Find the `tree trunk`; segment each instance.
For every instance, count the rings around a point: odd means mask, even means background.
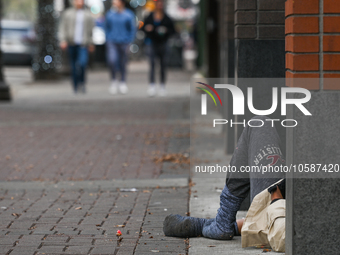
[[[11,95],[9,86],[5,83],[3,73],[2,57],[1,42],[1,25],[0,27],[0,100],[3,101],[10,101],[11,99]],[[2,20],[2,14],[3,10],[2,5],[2,0],[0,0],[0,20]]]
[[[57,37],[58,27],[57,29],[56,15],[54,9],[54,0],[38,0],[38,17],[36,27],[37,38],[36,45],[36,51],[34,55],[32,68],[34,72],[34,76],[36,80],[56,79],[58,76],[57,70],[61,68],[61,51],[59,48]]]

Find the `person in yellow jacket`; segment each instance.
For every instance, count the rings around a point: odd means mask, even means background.
[[[236,235],[242,235],[242,246],[244,247],[261,245],[262,246],[270,245],[274,251],[285,251],[285,181],[282,181],[285,175],[283,171],[265,171],[269,169],[280,169],[285,163],[281,140],[273,123],[267,116],[257,116],[252,119],[252,126],[246,126],[243,131],[239,139],[229,166],[236,170],[228,173],[225,186],[220,196],[220,207],[215,218],[211,219],[198,218],[171,214],[166,217],[163,223],[163,230],[166,236],[183,237],[194,237],[201,236],[213,239],[222,240],[230,240]],[[236,214],[245,198],[249,195],[252,202],[247,215],[245,219],[236,221]]]

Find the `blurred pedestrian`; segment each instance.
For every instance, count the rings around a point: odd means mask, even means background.
[[[156,94],[155,77],[155,62],[157,58],[159,60],[160,70],[160,87],[159,92],[160,96],[166,96],[165,81],[166,83],[166,72],[167,42],[170,36],[174,34],[175,32],[173,21],[170,18],[164,11],[164,0],[155,0],[155,9],[145,20],[143,29],[146,35],[146,39],[145,42],[150,61],[149,85],[148,92],[149,96],[153,96]]]
[[[126,4],[124,0],[112,0],[112,7],[106,15],[106,23],[105,27],[106,37],[106,49],[107,61],[110,69],[111,77],[111,84],[109,90],[110,94],[116,94],[119,89],[119,93],[125,94],[128,92],[128,88],[126,84],[126,67],[128,58],[127,53],[129,44],[132,43],[135,38],[136,30],[136,24],[135,17],[134,13],[130,10],[126,8]],[[116,75],[118,70],[121,73],[120,82],[119,82]]]
[[[94,27],[94,21],[89,10],[85,9],[84,0],[73,0],[73,7],[66,10],[62,18],[60,28],[60,46],[62,50],[68,49],[69,56],[71,67],[73,84],[73,88],[75,93],[80,92],[86,93],[85,82],[85,74],[89,56],[89,52],[93,52],[95,48],[93,44],[92,37],[92,31]]]

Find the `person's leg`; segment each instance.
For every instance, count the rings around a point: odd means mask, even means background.
[[[162,86],[165,86],[166,80],[166,59],[167,51],[166,46],[165,44],[161,46],[158,53],[160,64],[160,81]]]
[[[127,53],[128,44],[119,44],[118,48],[119,54],[119,58],[118,63],[121,74],[121,81],[119,87],[119,89],[122,94],[126,94],[128,92],[128,88],[126,84],[126,67],[128,58]]]
[[[281,173],[277,175],[269,174],[262,176],[252,174],[250,180],[248,173],[239,171],[244,167],[260,166],[265,166],[269,164],[279,165],[283,163],[282,155],[278,154],[280,151],[280,139],[274,127],[271,127],[271,122],[265,122],[264,126],[260,128],[250,127],[246,127],[241,135],[231,161],[230,165],[236,167],[237,171],[227,176],[226,183],[220,197],[220,206],[216,218],[210,220],[179,216],[180,215],[171,215],[166,218],[164,222],[164,232],[166,235],[182,237],[187,236],[194,236],[198,233],[202,233],[204,237],[216,239],[231,239],[234,235],[238,233],[238,229],[236,221],[236,214],[239,209],[242,202],[249,192],[250,186],[252,189],[252,198],[258,193],[266,188],[278,180],[282,178],[283,174]],[[262,116],[255,119],[263,120],[266,118]],[[267,153],[262,153],[263,148],[266,148]],[[251,187],[254,185],[258,185],[258,187]],[[188,229],[186,232],[182,229]],[[181,230],[185,235],[181,234]],[[262,156],[258,154],[261,152]]]
[[[236,221],[236,214],[239,209],[242,202],[249,193],[250,188],[249,173],[233,173],[228,175],[226,180],[226,184],[220,196],[220,207],[218,210],[217,216],[213,219],[203,219],[191,217],[186,217],[178,215],[170,215],[166,217],[163,226],[164,233],[168,236],[185,237],[191,237],[202,236],[215,239],[222,239],[227,240],[232,239],[234,235],[238,233]],[[238,141],[238,143],[231,160],[230,165],[235,167],[239,170],[242,165],[247,165],[248,161],[248,145],[246,132],[243,132]]]
[[[236,166],[236,169],[240,170],[244,167],[249,167],[249,169],[257,169],[261,172],[254,171],[250,172],[239,172],[230,174],[226,180],[226,185],[220,196],[220,206],[216,218],[207,222],[203,227],[203,236],[215,239],[228,239],[228,233],[231,237],[233,229],[235,234],[239,234],[236,219],[236,214],[240,207],[242,202],[250,191],[251,201],[259,193],[271,185],[284,177],[284,173],[267,173],[263,175],[261,170],[261,166],[280,166],[284,163],[283,155],[280,149],[281,145],[280,138],[274,126],[273,128],[270,121],[265,120],[270,118],[263,116],[253,117],[252,125],[264,125],[261,127],[252,127],[246,126],[240,137],[236,148],[230,163],[231,166]]]
[[[125,83],[126,81],[126,67],[128,58],[127,53],[127,49],[128,45],[126,44],[120,44],[119,47],[119,68],[121,72],[121,82]]]
[[[149,45],[147,45],[147,52],[149,59],[150,70],[149,71],[149,87],[147,92],[150,97],[151,97],[155,96],[156,92],[155,81],[155,50],[153,45],[151,44]]]
[[[117,50],[115,44],[111,42],[107,42],[106,45],[106,54],[107,62],[109,69],[111,77],[112,80],[116,80],[116,65],[118,54],[117,55]]]
[[[85,88],[86,76],[86,69],[88,61],[88,51],[87,47],[79,47],[78,50],[78,55],[77,64],[79,68],[79,89],[81,89],[84,94],[86,92]]]
[[[156,54],[155,56],[155,51],[154,44],[153,46],[152,44],[148,46],[148,51],[150,64],[149,81],[150,84],[155,84],[155,60]]]
[[[107,42],[106,45],[106,53],[107,63],[110,71],[111,79],[111,85],[109,91],[112,94],[116,94],[117,92],[118,83],[116,77],[117,66],[116,65],[118,57],[118,54],[116,45],[112,42]]]
[[[77,93],[78,78],[77,77],[77,70],[76,66],[77,54],[76,46],[69,46],[68,49],[70,63],[72,78],[72,82],[73,88],[75,93]]]
[[[157,51],[157,55],[159,59],[160,67],[160,90],[159,92],[160,96],[166,96],[166,90],[165,86],[166,78],[166,53],[167,55],[166,48],[166,44],[162,44],[164,45],[160,45],[158,50]]]
[[[245,172],[240,172],[242,166],[246,166],[248,163],[249,138],[248,133],[248,128],[245,128],[240,137],[229,165],[236,168],[238,172],[232,173],[234,172],[228,173],[226,180],[226,184],[220,195],[220,207],[215,218],[207,221],[204,225],[202,231],[204,237],[215,239],[229,240],[233,238],[234,235],[239,235],[238,227],[236,221],[236,215],[242,203],[247,196],[250,190],[250,184],[249,173]]]

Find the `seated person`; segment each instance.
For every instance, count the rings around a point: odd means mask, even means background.
[[[225,186],[220,196],[220,206],[214,219],[207,219],[176,215],[168,215],[165,219],[163,225],[163,230],[166,236],[181,237],[196,237],[201,236],[213,239],[224,240],[231,240],[234,235],[242,235],[242,247],[265,245],[270,245],[274,251],[285,251],[285,199],[285,188],[284,173],[280,172],[268,172],[264,174],[261,172],[247,172],[237,171],[228,174],[226,180]],[[283,165],[284,161],[284,156],[281,150],[281,141],[275,127],[272,127],[272,122],[264,121],[268,117],[259,116],[254,119],[263,120],[264,125],[261,127],[252,127],[246,126],[239,139],[233,155],[230,164],[240,170],[242,166],[270,166],[274,167]],[[249,192],[252,203],[245,219],[236,221],[236,214]],[[255,120],[252,122],[255,126]]]

